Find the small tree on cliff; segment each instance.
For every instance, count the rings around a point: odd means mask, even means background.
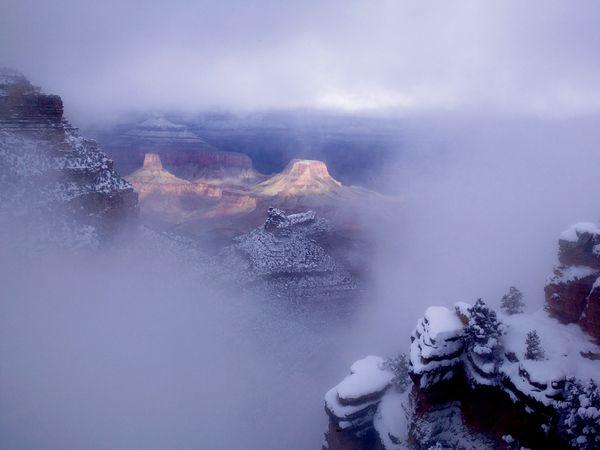
[[[511,315],[516,314],[523,313],[524,308],[525,304],[523,301],[523,294],[515,286],[511,286],[506,294],[502,297],[501,302],[501,307],[507,314]]]
[[[479,298],[474,305],[469,309],[469,321],[464,331],[464,341],[468,356],[472,364],[476,365],[481,370],[485,363],[494,362],[493,369],[489,372],[485,374],[488,379],[493,378],[497,375],[497,368],[500,362],[500,356],[501,347],[499,339],[503,332],[501,323],[497,319],[496,312],[492,310]]]
[[[537,330],[533,330],[528,333],[526,339],[526,347],[525,358],[529,360],[543,360],[545,356],[542,348],[540,339],[536,331]]]
[[[600,449],[600,391],[595,383],[592,379],[585,385],[578,380],[572,379],[568,379],[565,388],[565,401],[561,404],[558,422],[558,428],[562,435],[566,437],[570,446],[577,449],[584,450]]]

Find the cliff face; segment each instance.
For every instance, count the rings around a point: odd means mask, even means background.
[[[149,153],[145,155],[143,167],[126,177],[139,195],[142,215],[177,222],[201,218],[210,219],[251,212],[256,206],[254,199],[237,192],[229,192],[220,187],[202,181],[189,181],[178,177],[163,168],[160,155]]]
[[[57,230],[72,227],[74,233],[92,234],[98,238],[109,235],[120,222],[137,215],[137,196],[130,185],[115,172],[112,161],[100,150],[95,142],[81,137],[78,132],[63,116],[63,106],[59,96],[44,94],[37,88],[31,85],[21,74],[8,70],[1,70],[0,75],[0,178],[1,191],[0,206],[5,220],[28,217],[28,226],[51,226]]]
[[[342,189],[341,183],[331,177],[326,166],[323,162],[314,160],[301,160],[295,159],[290,162],[283,172],[258,185],[255,189],[260,195],[273,196],[321,195],[338,191]]]
[[[261,180],[261,176],[253,170],[252,161],[246,154],[221,151],[211,145],[184,125],[173,122],[163,117],[155,117],[130,126],[124,125],[108,134],[100,133],[99,137],[104,142],[105,146],[114,158],[117,164],[125,173],[129,174],[141,167],[146,153],[151,153],[159,155],[166,170],[180,178],[190,181],[210,181],[227,180],[231,183],[238,184],[244,184]]]
[[[549,314],[563,323],[579,323],[588,333],[600,340],[600,229],[595,224],[587,223],[580,223],[574,225],[562,233],[559,242],[559,264],[555,269],[553,275],[549,277],[545,289],[546,303]]]
[[[412,333],[406,368],[413,386],[403,390],[393,384],[377,385],[382,376],[374,370],[361,381],[351,369],[354,390],[362,394],[349,404],[343,386],[350,384],[348,377],[325,395],[325,409],[331,420],[326,441],[329,449],[357,448],[424,449],[439,445],[443,448],[491,449],[498,448],[595,448],[600,438],[590,426],[584,426],[581,436],[573,431],[573,418],[565,429],[563,418],[573,383],[590,380],[600,381],[600,348],[591,340],[598,327],[598,262],[595,249],[599,237],[593,224],[577,224],[562,234],[559,243],[559,265],[545,287],[548,314],[542,310],[532,314],[497,314],[480,301],[473,305],[461,302],[451,307],[429,307]],[[574,415],[594,423],[598,416],[597,407],[579,393]],[[535,358],[531,356],[528,341],[532,330],[536,331],[543,352]],[[380,359],[375,369],[385,372],[386,366]]]

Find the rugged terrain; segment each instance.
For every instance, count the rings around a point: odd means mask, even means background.
[[[359,284],[340,260],[333,255],[330,249],[335,231],[330,222],[323,218],[317,217],[314,211],[287,215],[277,208],[270,208],[264,225],[248,233],[235,238],[235,243],[222,251],[220,257],[224,267],[232,268],[231,281],[242,286],[256,286],[277,296],[303,300],[318,299],[340,299],[347,300],[357,294]]]
[[[52,240],[61,245],[96,243],[112,234],[124,221],[137,216],[137,195],[130,184],[120,177],[113,168],[113,162],[100,150],[95,142],[81,137],[78,132],[63,116],[63,105],[60,97],[43,93],[18,72],[2,68],[0,72],[0,187],[0,211],[6,234],[14,233],[8,240],[15,242],[15,236],[28,236],[43,241]]]
[[[160,156],[157,154],[147,153],[142,167],[126,177],[139,195],[142,216],[175,223],[193,220],[209,219],[252,212],[256,207],[256,199],[235,188],[228,189],[218,185],[204,181],[191,181],[177,177],[163,168]]]
[[[162,161],[164,157],[157,153],[146,153],[142,167],[126,177],[140,195],[142,215],[168,223],[182,225],[188,233],[195,234],[194,229],[202,231],[208,227],[218,229],[234,228],[242,232],[249,231],[263,220],[264,211],[273,206],[297,213],[311,208],[341,226],[358,225],[361,214],[356,214],[357,210],[364,212],[395,200],[361,188],[343,185],[332,177],[323,162],[312,160],[292,160],[283,172],[268,178],[260,177],[237,177],[187,179],[172,173]],[[226,220],[234,215],[236,220]]]
[[[117,166],[123,174],[129,174],[141,167],[146,153],[158,154],[167,170],[179,177],[192,181],[199,180],[209,180],[215,183],[244,184],[249,181],[254,182],[261,178],[260,174],[253,170],[251,158],[241,153],[221,151],[208,143],[183,124],[173,122],[160,116],[150,118],[135,124],[118,126],[109,133],[98,133],[99,137],[114,159]]]
[[[216,149],[236,155],[245,154],[251,159],[255,169],[266,174],[281,172],[292,159],[322,160],[329,168],[335,178],[346,184],[356,184],[378,190],[380,177],[375,176],[385,169],[392,155],[404,148],[403,135],[403,121],[386,117],[357,116],[323,111],[259,111],[240,114],[210,111],[190,115],[166,114],[156,116],[126,117],[120,120],[118,125],[88,130],[115,160],[118,168],[124,174],[129,174],[141,165],[143,154],[138,155],[133,162],[125,152],[134,150],[156,152],[155,146],[150,148],[135,144],[132,134],[139,134],[142,124],[147,120],[171,123],[202,139],[203,143],[196,147],[209,151]],[[167,160],[163,158],[166,167],[171,170]],[[174,170],[175,175],[182,176]]]
[[[598,339],[598,299],[594,297],[598,277],[596,247],[599,234],[595,224],[575,224],[562,234],[559,241],[559,265],[545,287],[546,309],[531,314],[495,312],[479,299],[475,304],[457,303],[453,308],[429,307],[413,332],[408,356],[389,360],[371,356],[352,365],[350,375],[325,395],[325,407],[330,424],[326,437],[326,447],[332,449],[395,449],[462,448],[466,449],[501,448],[572,448],[591,449],[600,447],[600,431],[597,426],[600,415],[600,395],[596,386],[600,379],[600,349],[594,339]]]
[[[63,116],[63,106],[60,97],[43,93],[17,72],[3,70],[0,81],[0,215],[3,225],[2,243],[19,248],[27,238],[34,247],[48,245],[94,248],[118,236],[129,223],[127,238],[114,244],[128,246],[127,241],[143,242],[142,246],[163,248],[168,254],[172,249],[192,260],[200,272],[211,275],[214,281],[279,297],[302,299],[339,298],[346,299],[358,293],[358,283],[347,259],[346,242],[331,222],[312,211],[287,215],[281,210],[267,207],[273,196],[254,193],[254,185],[243,187],[220,180],[190,180],[178,177],[164,168],[159,154],[147,153],[141,167],[124,180],[113,168],[113,162],[100,150],[95,142],[81,137]],[[220,253],[209,256],[205,251],[207,247],[195,237],[191,238],[167,231],[165,224],[194,223],[236,224],[220,245]],[[192,146],[198,142],[184,130],[175,135]],[[144,227],[153,220],[161,221],[153,230]],[[341,189],[340,184],[331,178],[323,181]],[[147,127],[168,127],[162,122],[146,124]],[[313,179],[299,177],[311,186]],[[209,239],[216,242],[213,228]],[[138,208],[144,221],[138,222]],[[255,222],[265,223],[256,228]],[[313,168],[313,161],[305,166]]]

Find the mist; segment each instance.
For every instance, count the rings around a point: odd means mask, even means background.
[[[160,245],[149,250],[129,236],[130,244],[94,255],[69,256],[53,252],[31,257],[2,253],[1,355],[2,407],[0,413],[0,435],[6,448],[280,448],[284,446],[312,449],[323,440],[322,390],[344,371],[333,361],[351,359],[355,350],[341,345],[351,333],[346,327],[353,322],[351,318],[343,323],[330,314],[298,312],[292,305],[275,304],[215,285],[186,262],[183,254],[166,252]]]
[[[600,186],[595,172],[600,163],[596,120],[559,121],[446,116],[415,119],[406,123],[407,151],[389,165],[389,172],[382,175],[392,190],[402,193],[402,201],[385,222],[369,225],[378,248],[366,301],[347,311],[275,302],[214,283],[210,272],[199,271],[180,250],[168,250],[130,234],[96,254],[3,252],[0,284],[3,301],[1,305],[2,402],[0,432],[9,448],[282,448],[314,448],[320,445],[327,421],[322,411],[322,394],[342,376],[351,362],[368,354],[392,355],[407,351],[410,333],[426,307],[483,298],[493,306],[511,284],[524,291],[529,312],[542,307],[544,281],[555,261],[557,234],[572,222],[596,219],[597,205],[593,194]]]
[[[173,109],[190,111],[212,107],[239,110],[279,108],[328,108],[349,111],[397,111],[403,113],[468,110],[558,116],[597,112],[600,107],[599,63],[596,57],[600,36],[597,26],[600,8],[595,1],[579,1],[575,6],[559,1],[455,2],[451,5],[441,1],[412,2],[304,1],[287,4],[265,0],[252,2],[170,1],[111,0],[102,2],[67,0],[3,0],[0,21],[0,63],[26,72],[34,82],[62,96],[77,125],[113,117],[117,112]]]
[[[569,120],[518,118],[499,116],[478,117],[459,115],[446,115],[406,121],[407,150],[401,160],[392,165],[384,177],[394,190],[402,193],[403,203],[388,226],[382,225],[377,232],[381,248],[375,273],[377,279],[372,312],[374,325],[368,328],[379,334],[383,353],[407,348],[408,338],[418,319],[429,305],[451,306],[458,301],[474,302],[479,297],[495,308],[511,284],[524,291],[529,313],[542,308],[544,300],[543,287],[556,262],[559,234],[572,223],[598,220],[599,209],[594,193],[600,186],[596,171],[600,164],[599,139],[596,116]]]
[[[171,245],[163,235],[138,221],[96,250],[37,249],[25,215],[5,219],[0,207],[0,443],[2,449],[154,449],[177,448],[243,449],[320,448],[328,422],[322,396],[345,376],[351,363],[367,355],[392,356],[409,351],[409,336],[427,307],[483,299],[494,308],[511,285],[524,292],[527,313],[544,307],[543,286],[556,261],[558,235],[572,223],[599,219],[600,117],[600,5],[590,0],[569,4],[558,1],[365,2],[177,1],[0,0],[0,66],[16,67],[47,92],[62,95],[67,116],[77,126],[93,130],[171,113],[189,128],[199,116],[216,111],[234,117],[260,117],[261,136],[249,126],[237,141],[216,125],[212,137],[246,155],[264,172],[280,171],[295,157],[324,160],[344,185],[358,184],[385,194],[386,207],[371,216],[368,208],[352,210],[372,245],[373,254],[358,255],[368,272],[359,300],[336,303],[273,298],[221,281],[211,254],[223,241],[199,242],[194,249]],[[275,120],[282,120],[284,145],[269,134]],[[34,219],[44,225],[56,211],[42,210]],[[365,140],[345,148],[341,137]]]

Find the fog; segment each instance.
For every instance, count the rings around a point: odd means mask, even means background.
[[[494,307],[511,284],[524,291],[528,312],[543,307],[543,285],[556,259],[558,234],[573,222],[598,220],[600,116],[600,4],[592,1],[331,2],[161,1],[0,0],[0,65],[18,68],[48,92],[61,94],[69,117],[77,126],[117,121],[121,114],[171,110],[183,115],[216,109],[237,112],[303,108],[303,114],[325,110],[397,121],[403,147],[390,152],[376,185],[400,198],[377,222],[363,216],[376,250],[374,260],[364,260],[371,273],[362,301],[345,305],[301,304],[267,298],[217,283],[205,261],[197,267],[184,251],[167,249],[132,229],[97,252],[34,251],[14,241],[14,234],[28,224],[0,221],[0,449],[193,449],[319,449],[327,423],[322,396],[345,375],[353,361],[369,354],[388,356],[408,351],[410,333],[427,306],[483,299]]]
[[[0,63],[22,70],[48,91],[60,94],[79,123],[113,115],[123,110],[223,108],[238,109],[311,107],[344,109],[353,111],[389,109],[404,112],[470,109],[557,116],[596,112],[600,107],[600,93],[598,49],[600,6],[594,0],[582,0],[575,3],[552,0],[479,2],[474,0],[456,2],[430,1],[315,1],[277,2],[269,0],[216,2],[189,0],[106,0],[102,2],[87,0],[2,0],[0,19]]]
[[[145,448],[313,448],[321,441],[326,422],[322,407],[323,390],[345,372],[345,365],[356,349],[346,348],[340,342],[350,334],[352,319],[341,323],[316,312],[306,317],[284,304],[277,305],[214,285],[182,260],[182,255],[165,256],[164,248],[144,249],[134,242],[100,254],[75,256],[56,254],[23,258],[2,253],[0,324],[1,384],[0,432],[3,448]]]
[[[402,193],[404,201],[390,227],[382,227],[379,234],[382,245],[378,263],[375,304],[372,311],[376,325],[370,328],[380,333],[380,342],[389,342],[407,351],[408,336],[417,319],[428,305],[451,305],[458,301],[472,302],[480,297],[496,308],[509,286],[515,285],[524,292],[528,311],[532,312],[544,306],[543,286],[557,259],[558,235],[571,224],[582,221],[597,222],[600,211],[594,194],[600,187],[597,170],[600,165],[599,138],[596,117],[581,117],[575,120],[548,120],[500,117],[445,116],[407,121],[407,138],[413,151],[390,170],[386,180]],[[398,336],[395,342],[389,339],[394,332]]]
[[[529,312],[542,307],[544,280],[555,262],[557,234],[572,222],[597,219],[597,169],[600,165],[596,120],[558,121],[446,116],[413,118],[405,123],[410,151],[389,165],[389,173],[383,174],[404,199],[384,223],[370,224],[380,252],[371,264],[375,275],[364,300],[351,309],[286,303],[286,299],[269,300],[215,284],[210,274],[190,264],[184,253],[167,252],[134,234],[122,236],[116,244],[91,254],[35,254],[2,252],[0,323],[1,384],[0,433],[7,448],[318,448],[327,423],[323,408],[323,393],[343,377],[352,361],[369,354],[391,355],[408,350],[410,332],[426,307],[483,298],[494,306],[510,284],[524,290]]]

